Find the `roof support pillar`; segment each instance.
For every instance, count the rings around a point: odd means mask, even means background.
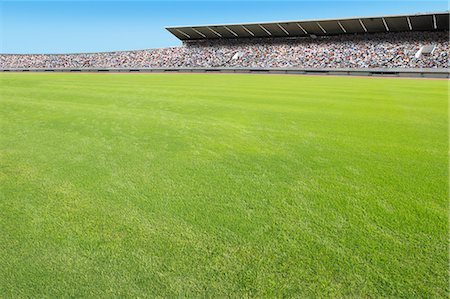
[[[438,29],[437,24],[436,15],[433,15],[433,25],[435,30],[437,30]]]
[[[342,22],[338,21],[338,24],[344,33],[347,33],[346,29],[344,27],[341,23]]]
[[[190,39],[191,37],[191,36],[184,32],[179,29],[176,29],[177,32],[181,34]]]
[[[290,34],[289,33],[281,24],[277,23],[277,25],[285,34],[289,36]]]
[[[258,24],[259,27],[264,31],[266,31],[264,32],[270,36],[272,35],[271,32],[262,25],[260,24]]]
[[[321,29],[324,34],[327,34],[326,30],[321,26],[319,22],[316,22],[316,23],[320,29]]]
[[[239,35],[235,32],[226,26],[223,26],[225,29],[236,37],[239,37]]]
[[[204,38],[206,38],[206,35],[202,33],[196,29],[195,28],[191,28],[193,31],[200,35]]]
[[[309,33],[298,23],[296,23],[299,28],[306,34],[308,35]]]
[[[360,19],[358,19],[360,24],[361,24],[362,27],[365,33],[366,32],[367,33],[368,32],[367,29],[364,24],[362,20]]]
[[[407,18],[407,19],[409,30],[412,31],[413,29],[410,19],[409,15]]]
[[[388,26],[386,20],[385,22],[385,18],[382,18],[383,23],[387,32],[391,31],[390,30]]]
[[[242,28],[251,35],[254,36],[256,35],[246,27],[243,25],[241,25]]]
[[[215,30],[210,27],[207,27],[209,30],[219,37],[222,38],[222,35]]]

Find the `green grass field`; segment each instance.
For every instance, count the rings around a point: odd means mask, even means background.
[[[228,297],[448,297],[448,272],[448,80],[250,75],[150,74],[36,74],[2,73],[0,79],[0,298],[45,297]]]

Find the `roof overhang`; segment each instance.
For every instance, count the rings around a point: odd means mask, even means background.
[[[321,36],[344,34],[388,32],[419,31],[442,31],[449,30],[449,11],[440,11],[438,12],[378,16],[329,19],[320,19],[289,21],[264,22],[252,23],[219,24],[186,26],[170,26],[165,28],[179,39],[183,41],[209,39],[232,38],[267,37],[303,37],[312,35]]]

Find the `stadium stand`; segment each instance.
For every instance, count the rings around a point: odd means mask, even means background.
[[[276,23],[257,23],[247,24],[171,27],[166,29],[183,41],[183,46],[148,50],[71,54],[44,54],[24,55],[6,54],[0,55],[0,69],[6,70],[43,69],[49,70],[68,69],[147,69],[224,68],[229,69],[256,68],[339,69],[436,69],[448,71],[449,59],[448,12],[442,13],[364,18],[303,21]],[[447,26],[443,21],[447,20]]]

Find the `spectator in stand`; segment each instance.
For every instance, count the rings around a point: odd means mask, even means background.
[[[283,67],[314,68],[449,68],[449,45],[448,32],[405,32],[403,33],[386,33],[332,36],[313,38],[266,38],[210,40],[191,42],[179,47],[133,51],[108,52],[102,53],[60,54],[13,55],[0,54],[0,68],[17,68],[21,69],[34,68],[56,69],[61,68],[162,68],[197,67]],[[421,47],[429,44],[437,46],[431,55],[414,57]]]

